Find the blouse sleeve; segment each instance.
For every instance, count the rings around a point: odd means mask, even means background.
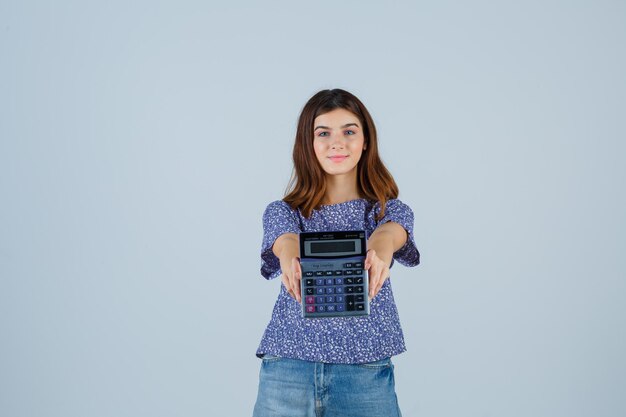
[[[261,252],[261,272],[262,276],[269,280],[278,277],[281,273],[280,264],[279,260],[272,251],[272,247],[276,239],[283,234],[288,233],[300,233],[300,228],[297,213],[288,204],[281,200],[270,203],[267,207],[263,215],[263,238]]]
[[[408,237],[405,244],[393,254],[392,264],[393,266],[393,259],[397,260],[401,264],[405,266],[410,267],[418,265],[420,261],[420,255],[415,243],[413,231],[414,219],[414,215],[412,209],[407,205],[397,199],[387,201],[385,209],[385,214],[381,220],[377,222],[377,227],[387,222],[392,221],[401,225],[408,232]]]

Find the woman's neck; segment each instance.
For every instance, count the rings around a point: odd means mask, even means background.
[[[328,205],[333,204],[337,204],[357,199],[361,197],[357,188],[356,175],[327,175],[326,180],[326,191],[324,200],[324,204]]]

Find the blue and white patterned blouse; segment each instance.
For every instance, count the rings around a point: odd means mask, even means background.
[[[370,301],[370,316],[306,319],[301,317],[301,305],[290,296],[282,284],[272,315],[257,351],[257,356],[261,357],[265,354],[311,361],[354,364],[375,361],[404,352],[406,348],[392,291],[390,280],[388,278],[375,298]],[[342,203],[322,206],[319,210],[314,210],[310,218],[304,218],[298,210],[294,210],[282,200],[272,202],[267,207],[263,216],[264,233],[261,252],[261,273],[267,280],[281,276],[280,262],[272,251],[273,242],[284,233],[356,230],[364,230],[370,235],[381,224],[391,221],[401,224],[408,233],[407,243],[393,254],[393,258],[405,266],[416,266],[419,262],[419,254],[414,241],[413,231],[414,215],[409,206],[396,199],[387,201],[384,217],[378,222],[375,218],[380,210],[380,205],[365,199],[358,199]]]

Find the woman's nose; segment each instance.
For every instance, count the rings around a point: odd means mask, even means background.
[[[339,134],[334,134],[332,135],[331,146],[333,149],[336,148],[343,148],[344,144],[343,138],[342,134],[338,133]]]

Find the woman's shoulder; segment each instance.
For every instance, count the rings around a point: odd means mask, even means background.
[[[409,205],[405,203],[401,200],[397,198],[386,200],[385,205],[385,211],[389,210],[398,211],[412,211]],[[373,210],[377,212],[381,210],[381,205],[380,201],[371,201],[370,203]]]
[[[269,203],[266,207],[264,213],[264,217],[280,215],[296,215],[298,210],[294,210],[288,203],[283,200],[276,200]]]

